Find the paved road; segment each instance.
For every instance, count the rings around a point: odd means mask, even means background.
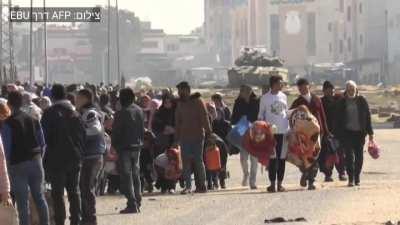
[[[100,197],[98,201],[98,219],[100,225],[140,224],[175,225],[221,225],[225,224],[240,225],[253,225],[264,224],[264,220],[277,217],[283,217],[289,219],[304,217],[308,222],[294,224],[333,224],[337,225],[358,224],[381,224],[389,220],[400,221],[400,130],[377,130],[377,139],[384,151],[380,160],[372,160],[366,152],[365,157],[365,164],[361,187],[347,188],[345,182],[322,183],[323,176],[318,176],[318,191],[309,191],[299,188],[298,182],[299,178],[299,171],[289,164],[285,184],[289,192],[270,194],[266,193],[266,173],[259,173],[258,180],[259,190],[253,191],[240,187],[241,174],[238,156],[229,159],[229,167],[231,178],[228,183],[229,190],[197,195],[183,196],[179,195],[167,196],[158,195],[146,196],[143,200],[143,207],[141,215],[119,215],[118,211],[124,207],[125,201],[122,197],[116,196]]]

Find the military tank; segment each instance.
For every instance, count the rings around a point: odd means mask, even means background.
[[[229,86],[234,88],[239,87],[244,84],[255,86],[260,86],[268,84],[270,76],[275,75],[279,75],[283,77],[284,81],[288,81],[288,70],[283,67],[283,62],[280,58],[276,57],[269,57],[261,52],[257,50],[246,48],[244,50],[239,58],[235,60],[235,67],[228,70],[228,74]]]

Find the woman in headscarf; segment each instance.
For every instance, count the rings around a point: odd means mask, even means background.
[[[175,114],[176,104],[174,96],[171,94],[165,93],[162,97],[162,104],[160,108],[156,112],[152,124],[152,129],[156,136],[156,146],[154,150],[154,157],[156,157],[167,151],[172,146],[174,142],[175,126]],[[156,187],[161,189],[162,193],[166,193],[168,191],[173,194],[177,182],[173,180],[169,180],[159,175],[156,182]]]
[[[346,160],[346,167],[348,175],[348,186],[351,187],[355,185],[360,186],[360,176],[363,164],[363,148],[365,144],[365,139],[368,134],[369,140],[373,142],[374,134],[371,122],[371,116],[369,106],[367,101],[363,96],[359,95],[356,82],[350,80],[346,82],[346,89],[344,94],[344,98],[340,100],[338,104],[337,121],[338,131],[336,132],[345,150]]]
[[[152,130],[156,136],[157,142],[156,140],[160,152],[155,152],[155,156],[159,155],[172,145],[174,141],[175,127],[175,112],[176,104],[174,96],[170,94],[164,94],[162,97],[162,104],[160,108],[156,112],[153,119],[152,124]]]
[[[159,107],[160,107],[161,103],[160,101],[156,99],[152,99],[149,95],[145,95],[141,98],[140,105],[142,108],[145,115],[145,127],[151,131],[152,131],[152,123],[153,125],[154,116]]]
[[[259,108],[259,100],[255,94],[250,86],[246,85],[242,85],[240,89],[239,97],[235,101],[231,121],[233,125],[237,124],[243,116],[246,116],[248,121],[252,123],[256,121],[258,116]],[[243,173],[242,186],[247,186],[249,183],[251,189],[257,189],[256,182],[258,163],[257,157],[251,156],[243,147],[240,151],[240,160]],[[250,159],[250,174],[249,171],[249,167],[248,162]]]
[[[39,105],[43,112],[47,109],[52,105],[52,103],[49,97],[45,96],[41,98],[40,101],[40,105]]]

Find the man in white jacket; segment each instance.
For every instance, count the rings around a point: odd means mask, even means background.
[[[275,149],[275,153],[271,158],[268,170],[269,172],[269,178],[271,185],[267,189],[268,192],[276,192],[277,190],[280,192],[284,192],[285,190],[282,184],[284,178],[285,170],[285,163],[287,155],[287,148],[284,144],[285,140],[285,135],[289,129],[289,124],[287,112],[288,108],[287,103],[287,96],[282,92],[283,84],[283,80],[281,76],[271,76],[269,81],[270,85],[270,91],[262,96],[260,103],[260,108],[259,112],[258,119],[265,121],[276,127],[276,131],[274,135],[277,144]],[[276,183],[277,179],[279,181]]]

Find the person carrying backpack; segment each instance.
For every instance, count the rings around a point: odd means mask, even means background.
[[[64,86],[56,84],[52,87],[51,93],[54,104],[44,112],[41,122],[47,146],[46,152],[44,158],[44,165],[46,173],[51,185],[51,194],[54,204],[54,217],[56,225],[64,225],[66,217],[64,198],[64,189],[67,190],[70,208],[70,217],[71,225],[77,225],[80,223],[81,211],[81,203],[79,187],[79,180],[81,168],[83,151],[85,144],[86,133],[83,122],[71,102],[66,99],[66,92]]]

